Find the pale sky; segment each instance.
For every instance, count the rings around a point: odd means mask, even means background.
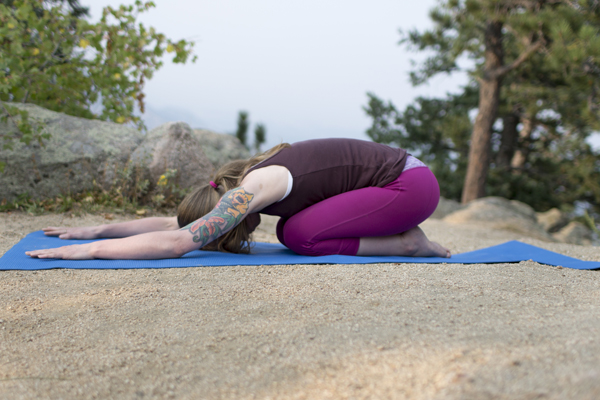
[[[436,4],[435,0],[406,1],[402,0],[304,0],[300,1],[250,0],[189,1],[179,0],[155,0],[156,7],[140,17],[141,21],[174,39],[190,39],[196,42],[194,51],[198,58],[196,64],[174,65],[165,60],[165,64],[146,85],[148,128],[169,120],[182,120],[195,127],[224,132],[234,132],[238,110],[248,110],[252,126],[259,121],[267,126],[267,146],[317,137],[351,137],[368,139],[364,132],[371,123],[361,108],[367,103],[366,93],[370,91],[402,108],[419,95],[442,96],[448,91],[456,91],[467,79],[463,76],[440,76],[427,85],[414,88],[409,83],[410,59],[421,57],[398,45],[400,37],[397,29],[425,28],[429,26],[428,11]],[[123,4],[127,1],[81,0],[81,4],[90,7],[92,20],[97,20],[104,6]]]
[[[194,128],[204,128],[226,133],[235,132],[237,115],[240,110],[249,111],[252,137],[255,123],[264,123],[267,129],[267,143],[263,150],[278,143],[321,137],[347,137],[368,139],[365,133],[371,123],[361,108],[367,104],[366,92],[372,92],[402,109],[418,96],[441,97],[448,92],[457,92],[467,81],[465,74],[441,75],[418,87],[412,87],[409,81],[410,60],[424,59],[424,55],[410,52],[398,43],[400,37],[398,30],[425,29],[431,26],[427,12],[436,5],[437,0],[304,0],[300,1],[270,0],[155,0],[156,8],[140,16],[140,21],[175,40],[188,39],[196,42],[194,52],[198,57],[196,64],[174,65],[165,59],[165,63],[145,87],[147,110],[144,118],[149,129],[165,122],[176,120],[187,122]],[[81,0],[82,5],[89,6],[92,20],[97,20],[104,5],[130,4],[127,0]],[[596,134],[591,142],[600,150],[600,135]]]

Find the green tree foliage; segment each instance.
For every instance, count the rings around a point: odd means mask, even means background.
[[[583,79],[591,77],[587,64],[596,65],[596,60],[600,54],[600,43],[598,39],[599,15],[597,2],[585,0],[577,1],[521,0],[447,0],[440,2],[440,6],[430,13],[435,28],[425,32],[411,31],[403,41],[413,48],[432,52],[420,68],[411,75],[414,83],[421,83],[441,72],[450,73],[459,69],[459,60],[466,58],[472,60],[474,65],[469,71],[479,88],[478,114],[475,120],[471,140],[469,163],[462,200],[467,201],[483,195],[487,171],[491,162],[490,149],[492,128],[498,116],[502,88],[516,83],[515,76],[520,75],[522,83],[536,81],[535,75],[527,75],[524,70],[540,72],[530,66],[541,61],[544,65],[542,79],[560,86],[578,84]],[[590,87],[586,87],[585,94],[590,93]]]
[[[68,6],[68,10],[72,16],[76,18],[85,17],[89,16],[89,8],[85,7],[80,4],[79,0],[46,0],[47,2],[51,2],[55,4],[60,4],[65,5],[65,1],[67,3],[66,6]],[[8,7],[12,7],[16,0],[0,0],[0,4],[2,4]],[[35,11],[38,16],[41,16],[43,13],[43,7],[36,7]]]
[[[466,165],[465,152],[440,153],[438,144],[460,148],[470,136],[457,136],[456,132],[471,129],[471,144],[478,139],[475,134],[484,111],[488,126],[478,130],[485,136],[483,153],[485,163],[480,172],[489,169],[489,181],[484,181],[483,192],[522,200],[540,209],[583,200],[596,205],[600,203],[598,157],[584,140],[592,132],[599,129],[600,49],[600,5],[591,1],[507,1],[470,0],[466,1],[443,1],[431,14],[435,28],[423,33],[412,31],[403,40],[418,50],[433,50],[432,55],[411,76],[413,83],[418,84],[441,72],[450,73],[459,69],[457,60],[465,55],[473,61],[469,72],[473,82],[462,93],[442,99],[418,99],[403,112],[399,113],[384,126],[377,119],[386,118],[385,109],[373,107],[372,97],[366,112],[373,117],[373,126],[368,133],[376,140],[396,143],[409,149],[435,158],[433,168],[449,162],[455,182],[463,178],[460,165]],[[429,117],[435,114],[431,106],[436,106],[441,133],[429,124]],[[442,181],[442,189],[446,196],[456,198],[456,189],[445,188]],[[494,23],[500,24],[492,32],[500,42],[490,43],[490,31]],[[489,51],[496,51],[496,65],[489,65]],[[469,111],[477,116],[471,128],[467,124]],[[424,138],[420,143],[430,142],[430,147],[409,141],[414,137]],[[458,116],[458,122],[452,122],[448,116]],[[497,91],[490,95],[495,83]],[[450,113],[443,105],[453,108]],[[453,105],[460,99],[461,106]],[[393,134],[380,136],[380,132]]]
[[[238,115],[237,124],[237,129],[235,135],[239,140],[247,149],[251,148],[250,144],[248,140],[248,131],[250,126],[249,113],[245,111],[239,111]],[[261,147],[266,141],[266,129],[265,125],[260,123],[255,125],[254,134],[254,148],[256,152],[260,152]]]
[[[266,141],[266,127],[262,124],[257,124],[255,127],[255,140],[254,145],[256,152],[260,152],[261,151],[261,147]]]
[[[372,126],[367,130],[367,135],[377,142],[391,144],[407,149],[414,155],[426,163],[432,170],[438,179],[442,195],[447,198],[459,199],[461,194],[468,156],[468,140],[473,127],[468,113],[475,108],[477,103],[477,93],[475,88],[469,87],[460,95],[450,95],[442,99],[430,99],[419,97],[402,112],[398,112],[392,103],[385,103],[370,92],[368,106],[364,108],[366,112],[373,120]]]
[[[10,147],[13,140],[18,140],[28,143],[33,140],[42,141],[43,134],[28,122],[27,115],[10,106],[9,102],[30,102],[52,110],[86,118],[96,118],[121,123],[130,123],[142,128],[143,124],[140,117],[135,114],[136,108],[144,112],[144,85],[163,64],[162,58],[165,53],[173,54],[173,63],[185,63],[190,57],[193,44],[184,40],[174,41],[150,27],[146,27],[136,21],[137,15],[153,7],[155,3],[138,0],[131,6],[105,7],[99,22],[92,23],[82,18],[88,11],[75,0],[62,1],[58,0],[1,0],[0,6],[0,112],[4,120],[12,120],[20,129],[11,136],[2,138],[4,147]],[[93,111],[92,106],[102,105],[98,114]]]
[[[236,136],[243,145],[247,147],[247,134],[249,126],[248,113],[245,111],[239,111],[238,115],[237,124]]]
[[[514,114],[501,114],[505,125],[497,124],[492,136],[492,160],[486,188],[489,195],[496,195],[525,202],[540,210],[583,202],[595,206],[596,212],[600,211],[600,156],[585,142],[585,136],[575,130],[567,132],[564,123],[557,114],[542,111],[538,115],[535,129],[529,140],[519,143],[515,140],[515,146],[507,164],[500,163],[498,159],[502,153],[502,140],[510,118]],[[460,201],[468,159],[469,141],[472,128],[471,114],[476,111],[477,99],[476,87],[466,87],[461,94],[448,95],[441,99],[418,98],[399,113],[391,102],[387,103],[369,93],[369,104],[364,108],[373,121],[367,133],[374,141],[403,147],[427,163],[438,178],[442,196]],[[527,153],[527,159],[521,167],[511,167],[518,152]],[[518,126],[522,130],[527,129],[517,117]]]

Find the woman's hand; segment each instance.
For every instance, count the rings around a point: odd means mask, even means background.
[[[42,229],[46,236],[57,236],[61,239],[96,239],[100,237],[98,231],[97,227],[94,226],[90,227],[47,227]]]
[[[79,260],[94,259],[90,252],[92,243],[87,244],[65,246],[57,248],[36,250],[25,252],[25,254],[31,257],[43,259],[48,258],[58,259]]]

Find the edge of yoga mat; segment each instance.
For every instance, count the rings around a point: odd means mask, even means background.
[[[513,263],[530,260],[543,264],[583,270],[600,269],[600,262],[580,260],[517,241],[512,241],[470,252],[453,255],[451,259],[433,257],[429,258],[424,257],[374,256],[368,257],[335,255],[318,257],[298,255],[280,244],[256,243],[251,254],[235,254],[201,251],[193,251],[180,258],[157,260],[85,260],[81,261],[31,258],[23,254],[28,250],[58,247],[71,244],[80,244],[92,242],[95,240],[66,240],[45,236],[41,230],[28,235],[15,245],[0,258],[0,270],[42,270],[58,268],[77,269],[125,269],[148,268],[169,268],[211,266],[260,265],[327,264],[413,263],[423,263],[434,264],[438,263],[455,264]]]

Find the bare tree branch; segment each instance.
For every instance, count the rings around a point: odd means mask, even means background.
[[[541,48],[543,44],[543,40],[539,40],[530,46],[522,53],[512,63],[508,64],[489,72],[486,78],[491,80],[500,78],[509,72],[518,67],[532,54]]]

